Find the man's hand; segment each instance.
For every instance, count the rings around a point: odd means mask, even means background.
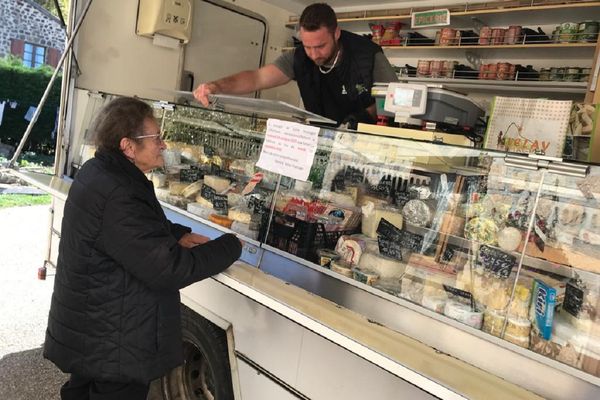
[[[209,105],[209,100],[208,95],[217,93],[217,86],[213,83],[203,83],[194,90],[193,94],[196,100],[206,107]]]
[[[203,244],[211,240],[209,238],[205,236],[194,233],[187,233],[183,235],[179,241],[179,244],[184,247],[188,248],[192,248],[198,245]]]

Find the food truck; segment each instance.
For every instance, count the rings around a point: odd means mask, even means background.
[[[167,217],[211,238],[233,231],[245,241],[241,259],[223,273],[181,289],[185,362],[159,381],[165,399],[566,399],[600,398],[600,168],[592,163],[484,148],[470,137],[454,133],[359,125],[356,131],[334,126],[326,119],[302,109],[295,83],[246,97],[214,96],[210,108],[197,104],[189,94],[199,83],[271,62],[284,51],[293,51],[297,16],[309,2],[248,0],[71,0],[69,46],[65,52],[54,176],[16,170],[19,177],[52,193],[47,266],[56,267],[62,212],[71,182],[81,165],[95,153],[89,125],[101,107],[118,96],[137,96],[153,106],[166,142],[165,167],[148,174]],[[595,93],[591,77],[597,80],[597,23],[583,26],[584,42],[574,41],[574,33],[558,31],[558,43],[527,42],[524,24],[551,26],[600,14],[600,2],[447,2],[444,15],[422,19],[446,24],[418,31],[431,41],[411,46],[406,34],[419,12],[441,7],[435,2],[384,3],[364,2],[332,2],[343,29],[372,34],[397,66],[406,58],[424,68],[419,51],[437,52],[435,58],[467,58],[477,44],[489,56],[505,50],[508,58],[538,57],[541,64],[565,51],[588,71],[588,81],[541,82],[519,81],[470,82],[445,68],[445,86],[475,92],[473,97],[451,94],[448,101],[438,87],[431,87],[433,60],[425,76],[399,76],[406,85],[390,85],[398,96],[419,107],[409,113],[400,101],[386,109],[389,116],[414,117],[434,108],[422,96],[438,101],[432,122],[458,124],[440,104],[456,104],[480,118],[488,103],[471,102],[506,91],[544,93],[553,98],[572,99]],[[468,28],[475,28],[480,42],[464,42]],[[264,152],[264,143],[285,149]],[[503,26],[503,42],[495,32]]]

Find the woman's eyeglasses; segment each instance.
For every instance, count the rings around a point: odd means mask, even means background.
[[[149,138],[153,138],[155,143],[157,144],[161,144],[164,140],[163,135],[160,133],[156,134],[146,135],[144,135],[133,137],[132,139],[136,140],[140,139]]]

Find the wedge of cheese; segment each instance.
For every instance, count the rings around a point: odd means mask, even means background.
[[[204,178],[204,183],[214,189],[219,194],[223,192],[228,188],[230,184],[230,180],[228,179],[213,175],[206,175]]]
[[[384,218],[399,229],[402,229],[403,218],[401,210],[393,208],[376,208],[374,203],[369,202],[364,206],[362,208],[362,233],[371,238],[377,238],[377,228],[382,218]]]

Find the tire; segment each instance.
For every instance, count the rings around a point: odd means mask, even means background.
[[[209,321],[182,305],[182,327],[184,358],[184,363],[160,379],[164,400],[230,400],[234,398],[233,394],[226,336],[225,332]]]

